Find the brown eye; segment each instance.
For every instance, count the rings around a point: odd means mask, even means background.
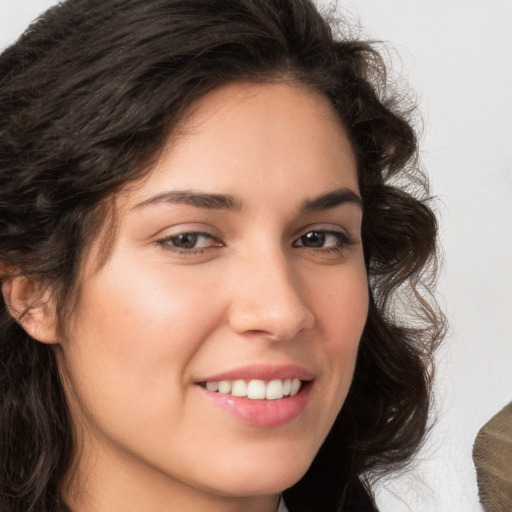
[[[157,241],[158,244],[169,250],[172,250],[178,252],[191,252],[198,250],[206,249],[212,247],[218,247],[222,246],[222,243],[211,235],[207,233],[195,232],[184,232],[176,235],[166,237]]]
[[[294,244],[294,246],[311,248],[314,249],[334,249],[343,247],[351,244],[352,242],[350,238],[345,233],[332,231],[322,231],[311,231],[301,236]]]
[[[168,242],[172,244],[174,247],[182,249],[191,249],[196,247],[199,235],[196,233],[184,233],[169,239]]]
[[[302,246],[309,247],[323,247],[325,243],[326,239],[326,235],[324,232],[314,231],[304,235],[299,239]]]

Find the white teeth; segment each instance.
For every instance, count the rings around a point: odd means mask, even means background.
[[[299,390],[301,386],[301,381],[298,379],[294,379],[291,381],[291,385],[290,396],[293,396],[298,393]]]
[[[219,391],[222,394],[229,394],[231,391],[231,381],[221,381],[218,383]]]
[[[213,381],[206,382],[206,389],[213,392],[218,392],[222,394],[230,394],[237,397],[246,397],[250,399],[261,400],[265,399],[270,400],[278,400],[284,397],[296,395],[302,386],[300,379],[276,379],[266,382],[259,379],[254,379],[249,381],[239,380],[229,381],[225,380],[217,382]]]
[[[233,396],[243,397],[247,396],[247,385],[245,381],[241,380],[235,380],[237,381],[233,381],[231,392]]]
[[[211,381],[206,383],[206,387],[209,391],[213,391],[214,392],[219,390],[219,383],[217,382]]]
[[[273,380],[268,383],[266,391],[266,400],[274,400],[283,398],[283,384],[281,380]]]
[[[247,397],[251,399],[265,399],[266,393],[266,386],[264,380],[252,380],[248,382],[247,391]]]

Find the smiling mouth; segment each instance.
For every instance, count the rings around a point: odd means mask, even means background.
[[[209,391],[224,395],[230,395],[235,397],[246,398],[253,400],[278,400],[296,395],[301,389],[306,382],[294,377],[293,379],[275,379],[268,381],[258,379],[246,380],[232,380],[210,381],[198,383]]]

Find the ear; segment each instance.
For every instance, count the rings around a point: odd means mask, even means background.
[[[59,338],[57,334],[57,316],[49,287],[42,288],[40,284],[23,275],[16,275],[7,278],[2,284],[2,294],[8,310],[13,317],[31,337],[41,342],[49,344],[55,344],[59,342]]]

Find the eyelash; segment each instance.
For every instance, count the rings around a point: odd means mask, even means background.
[[[187,231],[163,238],[156,241],[156,243],[166,250],[184,257],[191,256],[202,253],[207,249],[223,246],[222,242],[217,238],[209,233],[192,231]],[[172,245],[175,240],[186,235],[193,236],[197,239],[202,237],[207,238],[213,241],[213,245],[209,245],[204,247],[200,247],[182,248]]]
[[[337,253],[341,252],[346,248],[356,244],[355,240],[346,233],[341,231],[325,230],[319,229],[317,230],[312,230],[307,232],[296,240],[293,245],[295,247],[304,247],[312,251],[326,253]],[[335,237],[337,246],[332,247],[310,247],[303,245],[297,245],[298,242],[313,234],[317,236],[326,237]]]
[[[187,231],[157,240],[156,243],[166,250],[183,257],[191,257],[195,255],[200,254],[209,249],[222,247],[224,245],[221,240],[209,233],[192,231]],[[313,229],[303,234],[292,243],[294,248],[302,247],[310,251],[317,253],[339,253],[348,247],[356,244],[356,242],[351,236],[344,232],[340,231],[317,229]],[[206,238],[211,240],[214,244],[201,247],[194,247],[186,248],[176,247],[173,243],[180,237],[188,236],[194,237],[195,244],[199,238]],[[303,243],[305,238],[312,234],[326,238],[333,237],[336,239],[336,245],[332,247],[309,247]]]

